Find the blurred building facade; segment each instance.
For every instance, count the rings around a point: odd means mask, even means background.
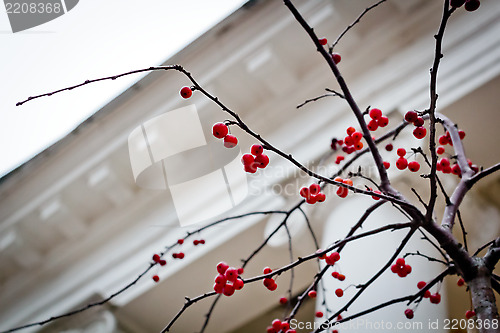
[[[0,330],[42,320],[105,298],[135,279],[149,264],[151,257],[195,227],[180,228],[170,192],[144,189],[135,184],[129,158],[128,135],[147,120],[185,105],[196,104],[206,139],[211,140],[211,124],[230,117],[196,91],[190,100],[182,100],[178,94],[179,88],[190,83],[182,74],[172,72],[151,72],[60,141],[0,180]],[[238,114],[249,126],[279,148],[312,167],[332,164],[329,140],[343,135],[347,126],[356,124],[346,102],[331,96],[297,109],[303,101],[323,94],[325,88],[338,89],[333,76],[307,36],[280,1],[251,1],[170,59],[164,64],[182,64],[205,88]],[[390,127],[398,124],[407,110],[427,108],[429,101],[429,73],[434,53],[434,36],[441,16],[442,2],[427,0],[390,0],[364,17],[361,23],[349,32],[336,49],[343,57],[339,66],[360,107],[376,106],[390,116]],[[198,235],[207,241],[204,246],[183,245],[184,260],[167,259],[167,266],[152,271],[128,290],[104,305],[80,314],[27,330],[45,332],[156,332],[162,329],[182,306],[185,296],[193,297],[212,289],[215,266],[221,259],[236,266],[258,246],[280,218],[256,215],[212,228]],[[443,61],[439,73],[439,111],[451,117],[467,134],[464,144],[470,160],[486,167],[495,164],[500,156],[497,97],[500,84],[500,1],[485,1],[477,12],[468,13],[462,9],[452,16],[445,36]],[[230,298],[220,300],[206,332],[262,332],[273,316],[283,315],[277,300],[288,291],[289,276],[282,276],[276,293],[269,292],[259,283],[249,285]],[[242,203],[224,215],[230,216],[252,211],[288,209],[299,201],[298,188],[313,181],[276,155],[270,154],[270,167],[248,177],[249,195]],[[494,175],[484,180],[464,203],[462,215],[469,233],[469,248],[476,248],[499,234],[500,178]],[[326,203],[305,208],[323,247],[341,237],[372,201],[353,195],[344,200],[335,196],[333,188],[328,190]],[[303,0],[294,2],[318,34],[332,41],[372,0]],[[402,237],[398,232],[384,238],[373,238],[346,249],[341,267],[352,284],[361,283],[386,259]],[[430,279],[440,272],[441,266],[414,259],[414,273],[405,280],[388,275],[360,305],[352,306],[353,313],[375,304],[380,298],[412,291],[418,280]],[[421,304],[415,318],[427,324],[428,318],[460,318],[468,307],[467,294],[450,283],[442,286],[443,302],[440,306]],[[265,249],[249,263],[245,276],[258,275],[265,266],[278,267],[289,262],[287,234],[279,232]],[[289,217],[295,258],[316,251],[301,214]],[[203,301],[189,309],[173,328],[174,333],[199,331],[211,301]],[[395,186],[414,201],[411,186],[425,197],[429,187],[426,180],[389,168]],[[318,268],[313,262],[295,270],[294,294],[307,287]],[[388,206],[374,216],[370,227],[403,219]],[[369,317],[404,322],[401,307],[393,307]],[[234,128],[243,153],[256,141]],[[403,133],[396,143],[407,148],[425,144]],[[308,302],[300,320],[313,321],[314,302]],[[360,253],[380,253],[381,261],[369,259],[360,267]],[[334,309],[343,303],[327,294],[329,307]],[[451,190],[457,179],[444,177],[444,185]],[[195,168],[197,161],[186,160],[186,169]],[[383,152],[385,158],[395,160],[394,153]],[[152,274],[160,275],[160,283],[151,281]],[[407,249],[417,248],[418,238]]]

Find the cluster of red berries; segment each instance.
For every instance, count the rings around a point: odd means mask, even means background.
[[[331,273],[332,277],[338,279],[340,281],[344,281],[346,277],[345,276],[345,275],[340,273],[336,271],[335,271]]]
[[[383,115],[381,110],[376,108],[372,108],[368,113],[371,119],[368,123],[367,126],[370,131],[375,131],[380,127],[385,127],[387,126],[389,122],[389,118]]]
[[[180,95],[185,99],[187,99],[191,97],[192,95],[192,89],[190,87],[184,86],[186,87],[182,87],[180,91]]]
[[[255,173],[258,168],[266,168],[269,163],[269,157],[263,153],[264,150],[262,145],[258,144],[254,144],[251,148],[250,154],[244,154],[241,159],[241,161],[244,166],[244,170],[249,173]]]
[[[158,254],[154,254],[152,258],[153,262],[157,264],[161,264],[159,265],[164,266],[167,264],[166,260],[160,258],[162,257]],[[160,280],[158,275],[154,275],[152,278],[154,282],[159,282],[159,280]]]
[[[347,197],[349,189],[341,186],[340,185],[338,189],[337,189],[336,193],[339,197],[343,198]],[[336,177],[334,180],[334,181],[345,184],[351,186],[353,186],[353,181],[350,179],[343,179],[340,177]]]
[[[244,284],[243,280],[239,277],[243,272],[243,268],[238,268],[230,267],[224,262],[219,262],[216,267],[218,274],[215,279],[215,283],[213,288],[215,292],[219,294],[223,294],[228,297],[234,294],[235,290],[240,290],[243,288]]]
[[[363,148],[363,144],[361,141],[363,137],[363,136],[362,132],[356,131],[354,127],[348,127],[346,130],[347,135],[342,142],[346,145],[343,147],[343,151],[349,154],[357,150],[361,150]]]
[[[370,187],[368,187],[367,190],[376,194],[382,194],[382,192],[378,190],[375,190],[375,191]],[[371,197],[375,200],[380,200],[380,197],[374,196]]]
[[[183,252],[180,252],[176,253],[172,253],[172,257],[175,259],[182,259],[186,256],[185,255]]]
[[[326,264],[331,266],[335,265],[336,262],[340,260],[340,255],[338,252],[334,252],[329,255],[324,254],[319,257],[319,259],[324,260]],[[322,252],[322,250],[318,250],[317,252]]]
[[[264,286],[269,290],[271,291],[275,291],[277,288],[277,284],[274,279],[270,278],[265,278],[263,281]],[[265,267],[263,271],[263,274],[268,274],[272,272],[272,269],[269,267]]]
[[[274,319],[271,324],[271,326],[268,326],[266,332],[269,333],[276,333],[280,332],[287,333],[296,333],[296,329],[290,329],[290,326],[288,322],[279,320],[280,319]]]
[[[417,115],[419,114],[415,111],[409,111],[405,114],[404,118],[407,122],[411,123],[416,127],[413,131],[413,135],[418,139],[422,139],[426,136],[427,132],[426,128],[422,126],[424,125],[424,119]]]
[[[451,0],[450,3],[451,6],[457,8],[458,8],[465,4],[465,9],[470,12],[477,10],[480,6],[480,1],[478,0]]]
[[[408,162],[406,158],[404,157],[406,154],[406,150],[403,148],[398,148],[397,150],[397,154],[399,157],[397,161],[396,162],[396,166],[399,170],[403,170],[407,168],[412,172],[416,172],[420,169],[420,165],[419,162],[415,161]]]
[[[205,244],[205,240],[203,239],[199,239],[201,240],[193,240],[193,245],[197,246],[198,245],[200,244],[203,245]]]
[[[317,202],[323,202],[327,199],[325,194],[321,192],[321,188],[319,184],[312,184],[308,187],[302,187],[299,193],[303,198],[305,198],[307,203],[310,204],[314,204]]]
[[[214,124],[212,129],[212,133],[216,138],[225,140],[224,141],[224,146],[227,148],[232,148],[236,146],[238,142],[238,139],[234,136],[230,134],[229,135],[229,130],[227,126],[223,123],[219,122],[219,123]]]
[[[446,133],[440,136],[439,135],[438,141],[440,145],[444,146],[448,144],[452,146],[453,146],[453,143],[449,131],[446,131]],[[463,130],[459,130],[458,133],[461,140],[462,140],[465,138],[466,134]]]
[[[427,289],[424,293],[423,297],[425,298],[429,298],[430,302],[434,304],[439,304],[441,300],[441,295],[437,292],[434,294],[430,294],[432,293],[428,290]],[[419,281],[417,284],[418,289],[422,289],[428,284],[424,281]]]
[[[399,258],[395,261],[397,262],[391,266],[391,271],[396,274],[400,277],[403,278],[405,277],[412,272],[412,267],[409,265],[405,263],[405,259],[403,258]]]

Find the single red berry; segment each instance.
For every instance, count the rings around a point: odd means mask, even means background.
[[[317,296],[317,292],[315,290],[311,290],[308,292],[308,296],[311,298],[316,298]]]
[[[380,197],[374,196],[371,197],[375,200],[380,200]],[[373,193],[378,194],[382,194],[380,191],[376,190],[374,191],[373,192]]]
[[[272,327],[276,330],[278,331],[281,330],[281,326],[282,324],[281,320],[277,319],[274,319],[272,322]]]
[[[397,155],[401,157],[404,157],[406,154],[406,150],[403,148],[398,148],[397,151]]]
[[[392,264],[394,265],[391,265],[391,270],[392,272],[397,274],[400,270],[399,266],[395,265],[397,264]]]
[[[408,163],[407,161],[404,157],[400,157],[396,162],[396,166],[399,170],[403,170],[407,167]]]
[[[426,136],[427,130],[426,132],[426,128],[422,127],[416,127],[413,132],[413,135],[418,139],[422,139]]]
[[[442,155],[445,151],[445,148],[442,146],[438,146],[436,150],[436,152],[438,155]]]
[[[412,271],[412,267],[409,265],[405,265],[404,267],[403,265],[403,270],[407,275],[411,273]]]
[[[476,315],[475,311],[467,310],[469,311],[466,311],[465,315],[466,319],[469,319],[475,316]]]
[[[379,125],[378,124],[376,120],[372,119],[367,125],[367,126],[370,131],[374,131],[377,130]]]
[[[417,112],[413,111],[409,111],[405,114],[404,118],[407,122],[412,123],[413,123],[417,120],[418,116]]]
[[[407,319],[413,319],[414,317],[414,311],[410,309],[406,309],[404,312],[405,315]]]
[[[158,263],[160,260],[160,256],[158,254],[154,254],[152,258],[154,262]]]
[[[263,271],[263,274],[268,274],[272,272],[272,269],[269,267],[265,267]]]
[[[461,140],[463,140],[465,138],[466,134],[463,130],[459,130],[458,133]]]
[[[179,258],[178,257],[178,254],[176,253],[172,253],[172,257],[175,259]]]
[[[451,167],[451,171],[454,175],[461,176],[461,170],[458,164],[456,163]]]
[[[154,282],[158,282],[160,280],[158,275],[154,275],[152,278]]]
[[[332,257],[334,261],[339,261],[340,259],[340,254],[338,252],[334,252],[329,256]]]
[[[396,265],[401,267],[405,266],[405,259],[403,258],[398,258],[396,261]]]
[[[237,269],[238,275],[242,275],[244,272],[244,268],[239,268]]]
[[[222,294],[224,289],[225,283],[224,285],[215,283],[213,287],[214,291],[219,294]]]
[[[438,141],[440,145],[445,145],[449,143],[448,138],[446,135],[441,135],[440,137],[439,135]]]
[[[408,169],[412,172],[417,172],[420,168],[420,164],[416,161],[412,161],[408,163]]]
[[[220,122],[213,125],[212,132],[215,138],[222,139],[228,134],[229,131],[227,126],[223,123]]]
[[[275,281],[273,279],[273,283],[268,287],[268,290],[273,291],[275,291],[277,289],[277,285]]]
[[[385,148],[387,151],[392,151],[393,149],[393,145],[390,143],[386,145]]]
[[[265,154],[261,154],[255,157],[255,163],[258,168],[266,168],[269,163],[269,157]]]
[[[320,193],[316,195],[316,198],[317,202],[324,202],[326,199],[326,195],[324,193]]]
[[[450,162],[448,158],[441,158],[438,162],[443,168],[446,167],[450,166]]]
[[[288,303],[288,299],[285,297],[281,297],[279,301],[280,303],[280,304],[284,305]]]
[[[318,199],[317,196],[310,195],[307,199],[306,197],[306,203],[310,204],[314,204],[316,203]]]
[[[332,277],[337,278],[338,278],[340,274],[338,273],[340,272],[335,271],[331,273]]]
[[[266,288],[270,288],[268,287],[272,285],[275,283],[273,279],[271,278],[265,278],[263,281],[264,286],[266,286]]]
[[[347,128],[346,131],[346,132],[348,136],[352,136],[353,133],[356,132],[355,128],[351,126]]]
[[[424,281],[420,281],[417,283],[417,287],[418,289],[422,289],[428,284]]]
[[[177,259],[183,259],[185,256],[186,255],[182,252],[178,252],[180,253],[177,253]]]
[[[402,278],[404,278],[408,275],[404,269],[400,269],[397,273],[398,276]]]
[[[235,291],[235,287],[233,285],[227,284],[223,287],[223,294],[228,297],[233,295]]]
[[[178,239],[177,242],[178,244],[182,245],[184,243],[184,239]]]
[[[460,287],[464,285],[465,283],[464,279],[462,278],[461,278],[457,281],[457,285]]]
[[[390,162],[384,161],[383,164],[385,169],[389,169],[390,167]]]
[[[318,39],[319,44],[322,45],[326,45],[328,41],[327,42],[327,38],[322,38]]]
[[[244,165],[244,168],[245,172],[250,173],[256,173],[257,169],[257,168],[256,164],[253,163],[251,164]]]
[[[290,328],[290,324],[287,322],[282,322],[281,329],[284,332],[288,332],[290,331],[286,331]]]
[[[299,193],[302,197],[306,198],[310,197],[310,191],[308,187],[305,187],[301,188],[301,189]]]
[[[335,293],[337,297],[342,297],[344,293],[342,289],[339,288],[335,290]]]
[[[231,267],[226,270],[225,275],[226,279],[231,282],[235,282],[238,276],[238,273],[236,268]]]
[[[227,279],[224,274],[221,274],[217,275],[214,281],[216,284],[225,285],[227,283]]]
[[[263,153],[263,146],[259,144],[255,144],[251,146],[251,154],[255,156],[257,156]]]
[[[426,290],[424,293],[424,296],[422,297],[426,298],[430,298],[431,294],[430,290]]]
[[[438,293],[430,295],[430,302],[434,304],[439,304],[441,300],[441,295]]]
[[[361,150],[364,146],[362,142],[360,140],[358,143],[357,141],[354,145],[355,150]]]
[[[353,145],[354,145],[354,138],[353,140],[352,136],[346,136],[344,139],[344,141],[345,145],[349,147]]]
[[[230,267],[226,264],[228,263],[223,262],[219,262],[216,267],[219,274],[225,274],[226,270]]]
[[[456,7],[456,8],[460,7],[464,4],[466,0],[451,0],[450,3],[450,4],[452,7]]]
[[[224,146],[227,148],[232,148],[236,146],[238,142],[238,140],[235,136],[231,135],[226,135],[224,138]]]
[[[199,240],[199,244],[203,244],[201,245],[205,244],[205,240],[204,239],[200,239],[202,240]]]
[[[337,64],[341,61],[341,57],[340,54],[336,53],[332,53],[332,58],[335,64]]]
[[[309,193],[312,195],[317,195],[321,190],[321,188],[319,184],[311,184],[309,187]]]
[[[245,165],[250,165],[254,163],[255,159],[253,155],[251,154],[244,154],[241,159],[242,164]]]
[[[166,260],[163,259],[159,261],[159,263],[161,266],[165,266],[167,264]]]
[[[339,187],[336,192],[336,193],[339,197],[343,198],[347,197],[348,193],[348,189],[343,187]]]
[[[414,126],[419,127],[423,126],[424,124],[424,120],[423,118],[418,116],[416,120],[413,122]]]
[[[357,132],[354,132],[351,136],[355,143],[361,141],[362,137],[363,139],[363,134],[361,132],[355,131]]]
[[[236,290],[241,290],[243,288],[244,284],[243,280],[239,278],[238,278],[234,281],[233,285]]]
[[[323,316],[323,312],[319,311],[317,311],[315,315],[317,318],[322,318]]]
[[[193,245],[197,246],[199,243],[199,241],[197,240],[193,240]]]
[[[381,116],[377,121],[378,126],[381,127],[386,127],[389,123],[389,118],[385,116]]]
[[[338,280],[340,281],[344,281],[346,277],[344,276],[346,275],[340,274],[338,276]]]
[[[369,111],[369,115],[371,118],[376,120],[382,117],[382,111],[380,109],[374,108]]]
[[[192,95],[192,89],[190,87],[184,86],[186,87],[181,88],[180,93],[181,96],[186,99],[190,98]]]
[[[345,158],[345,157],[341,155],[338,155],[336,158],[335,162],[336,164],[340,164],[342,160],[343,161]]]
[[[477,10],[480,6],[480,1],[478,0],[467,0],[464,7],[467,11],[471,12]]]

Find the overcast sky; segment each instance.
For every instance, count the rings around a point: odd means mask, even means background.
[[[29,96],[47,92],[82,82],[87,79],[96,78],[160,64],[177,51],[239,7],[247,0],[218,0],[214,1],[200,0],[181,1],[175,0],[81,0],[76,7],[61,17],[23,32],[12,33],[4,6],[0,6],[0,176],[4,175],[64,136],[101,107],[143,76],[137,75],[122,78],[118,80],[90,85],[80,89],[79,94],[65,93],[32,101],[20,107],[15,106],[16,102],[23,100]]]

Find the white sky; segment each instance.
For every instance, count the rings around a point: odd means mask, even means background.
[[[80,0],[77,6],[66,14],[54,20],[23,32],[12,33],[4,6],[0,6],[0,177],[24,162],[64,136],[84,120],[143,76],[139,74],[122,78],[118,80],[93,84],[80,88],[78,94],[67,92],[29,102],[17,108],[16,103],[30,96],[52,91],[90,79],[117,74],[135,69],[158,65],[243,4],[246,0],[193,0],[187,1],[167,0]]]

